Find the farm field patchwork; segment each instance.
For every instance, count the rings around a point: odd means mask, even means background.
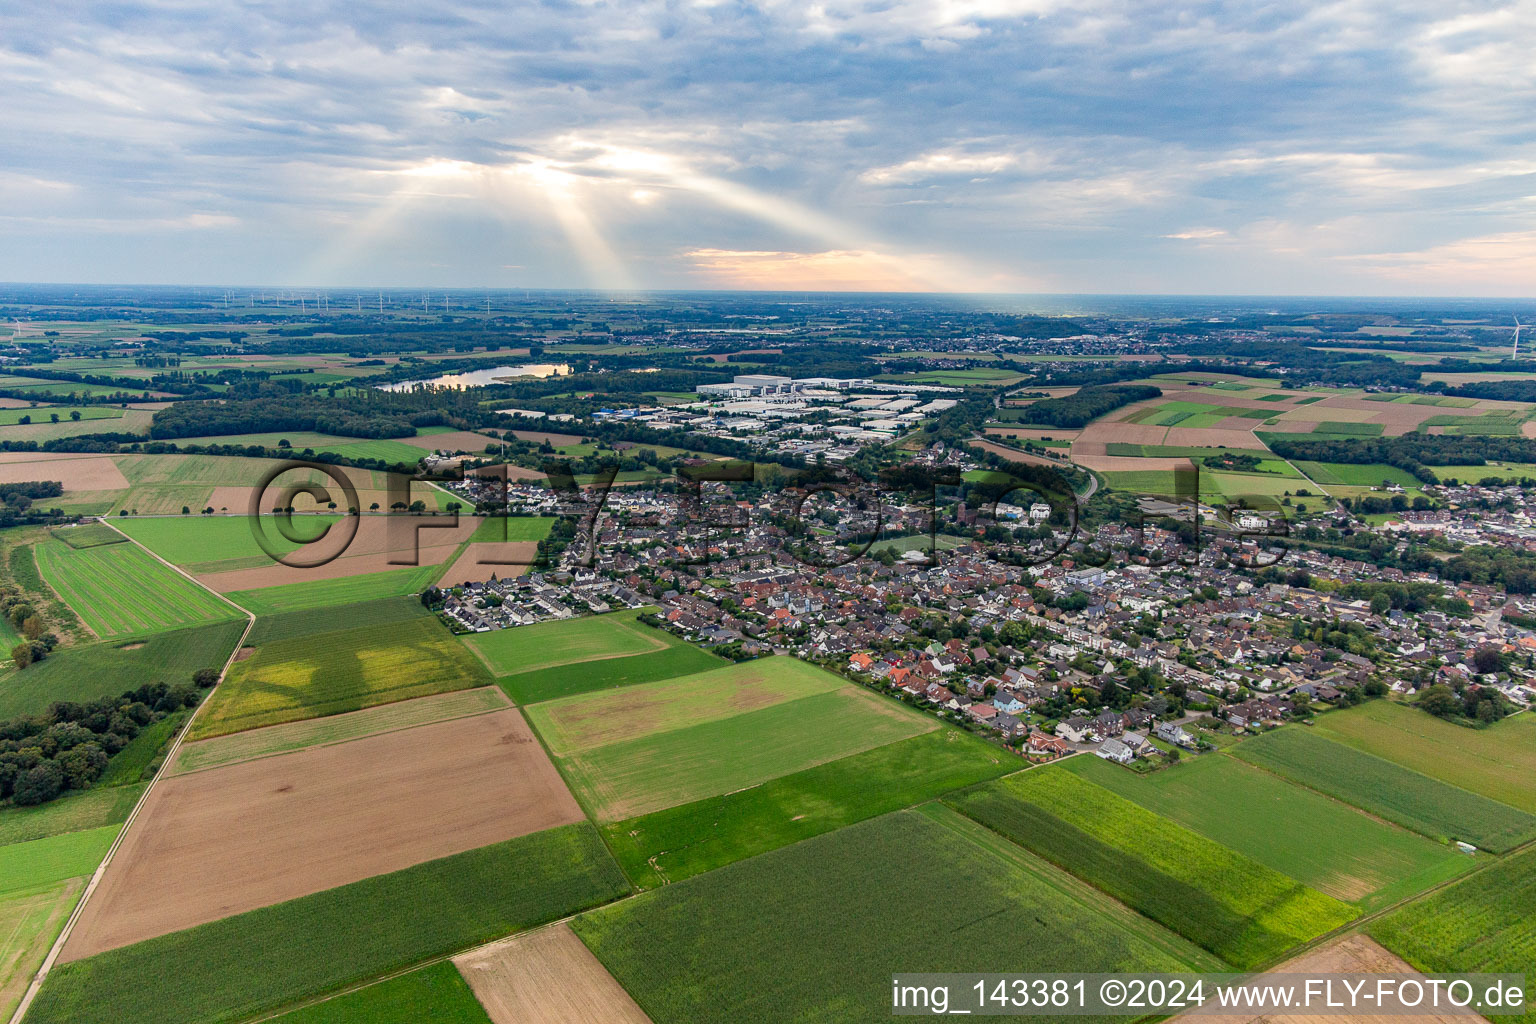
[[[1320,717],[1315,728],[1323,735],[1445,782],[1529,812],[1536,813],[1536,787],[1530,783],[1536,776],[1536,716],[1525,714],[1513,716],[1484,729],[1470,729],[1434,717],[1419,710],[1386,701],[1374,701],[1346,711]]]
[[[566,924],[557,924],[511,938],[454,958],[453,962],[495,1024],[652,1024],[647,1016]]]
[[[198,739],[269,725],[328,715],[445,691],[471,688],[491,681],[481,664],[433,618],[418,618],[410,621],[376,624],[267,642],[247,659],[236,663],[223,683],[216,688],[188,737]]]
[[[1340,803],[1227,756],[1212,755],[1143,776],[1096,757],[1076,757],[1064,762],[1063,768],[1335,898],[1360,904],[1367,909],[1390,904],[1472,868],[1472,858],[1414,833],[1392,827]]]
[[[394,439],[364,439],[309,432],[270,432],[264,433],[177,438],[173,440],[178,446],[201,445],[207,446],[220,445],[258,446],[270,449],[280,449],[280,442],[287,439],[294,458],[305,458],[309,453],[320,454],[328,453],[351,459],[378,459],[390,464],[401,463],[414,466],[425,452],[422,448]]]
[[[591,825],[579,823],[521,837],[219,920],[56,967],[33,1005],[28,1024],[188,1024],[241,1019],[280,1009],[310,997],[551,921],[616,898],[629,890]]]
[[[1320,485],[1378,486],[1387,481],[1405,487],[1416,487],[1422,482],[1410,472],[1394,466],[1383,464],[1355,464],[1296,461],[1296,468]]]
[[[248,646],[257,646],[283,640],[370,626],[380,626],[433,618],[433,614],[422,605],[418,599],[396,596],[289,612],[265,614],[258,617],[246,641]]]
[[[1481,870],[1477,875],[1423,897],[1369,924],[1368,931],[1373,938],[1420,970],[1428,972],[1497,972],[1524,973],[1526,977],[1526,1013],[1491,1016],[1492,1021],[1531,1021],[1536,1014],[1531,1001],[1536,992],[1536,978],[1531,977],[1531,965],[1536,962],[1536,850],[1526,850]]]
[[[660,651],[677,641],[666,632],[636,622],[639,611],[621,611],[598,616],[583,616],[573,619],[535,624],[470,635],[463,640],[498,678],[549,668],[575,665],[603,659],[620,658]]]
[[[1255,966],[1293,946],[1346,923],[1359,911],[1059,767],[1027,771],[945,799],[958,810],[1094,885],[1241,969]]]
[[[567,755],[662,732],[689,727],[809,697],[838,691],[848,685],[838,676],[794,658],[772,657],[739,664],[726,664],[716,669],[677,680],[667,680],[623,689],[582,695],[541,703],[529,709],[529,718],[554,755]]]
[[[989,745],[957,729],[941,728],[776,778],[762,784],[620,821],[603,827],[606,840],[633,883],[644,889],[672,882],[925,800],[1017,770],[1018,764]]]
[[[271,559],[256,539],[257,528],[246,515],[224,516],[178,516],[120,518],[113,522],[118,528],[165,560],[195,573],[218,570],[209,568],[233,562],[267,565]],[[272,540],[278,553],[286,554],[322,536],[327,529],[340,521],[342,517],[327,515],[295,515],[292,520],[291,535],[300,539],[289,542],[270,516],[263,532]]]
[[[442,857],[581,820],[582,814],[516,709],[503,710],[165,778],[153,790],[72,932],[61,959],[72,960]]]
[[[282,613],[350,605],[387,597],[417,594],[430,587],[442,570],[439,565],[427,565],[303,582],[287,583],[247,590],[231,590],[224,595],[258,616],[277,615]]]
[[[176,683],[190,682],[193,672],[203,668],[221,668],[235,647],[246,623],[241,619],[150,635],[130,642],[117,640],[58,649],[44,659],[6,677],[0,687],[0,718],[43,711],[54,700],[85,700],[114,695],[157,681]]]
[[[235,608],[159,562],[132,543],[106,544],[77,549],[54,537],[39,543],[34,550],[43,578],[99,637],[106,639],[171,630],[205,622],[242,617]]]
[[[668,642],[666,649],[625,657],[607,658],[513,674],[498,679],[498,684],[516,702],[523,705],[599,690],[688,676],[722,667],[726,663],[718,657],[658,629],[657,634]]]
[[[1215,959],[940,805],[917,810],[896,812],[737,863],[576,918],[571,927],[653,1020],[721,1024],[767,1024],[786,1020],[839,1022],[889,1019],[889,973],[896,962],[918,971],[1138,971],[1212,969]],[[932,881],[951,874],[965,864],[964,899]]]
[[[490,686],[395,702],[323,718],[281,724],[183,744],[168,774],[184,774],[317,746],[322,746],[502,710],[510,705],[500,690]]]
[[[1436,839],[1460,839],[1498,853],[1536,837],[1536,818],[1520,810],[1454,786],[1330,738],[1330,734],[1288,727],[1249,739],[1232,748],[1233,755],[1378,816]]]
[[[937,728],[938,722],[847,683],[829,673],[789,657],[772,657],[725,667],[688,677],[590,693],[532,705],[526,712],[584,805],[598,820],[611,822],[759,784],[767,780]]]
[[[876,695],[849,687],[751,711],[593,748],[558,759],[563,772],[594,817],[601,822],[622,819],[746,787],[936,728],[937,723]]]

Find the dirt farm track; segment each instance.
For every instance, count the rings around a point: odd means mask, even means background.
[[[155,788],[77,922],[60,958],[66,961],[536,831],[582,820],[582,813],[516,709],[509,709],[164,779]]]

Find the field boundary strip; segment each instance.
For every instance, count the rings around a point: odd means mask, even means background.
[[[155,775],[141,793],[137,802],[123,823],[107,852],[91,877],[79,899],[10,1019],[10,1024],[20,1024],[57,960],[85,906],[102,879],[113,858],[156,785],[168,775],[167,769],[173,762],[198,715],[209,704],[210,691],[198,704],[179,731]],[[213,591],[178,567],[173,565],[119,530],[120,534],[166,566],[239,611],[247,617],[245,629],[227,658],[214,687],[221,685],[255,624],[256,616],[230,599]],[[104,518],[100,521],[116,531],[115,526]]]

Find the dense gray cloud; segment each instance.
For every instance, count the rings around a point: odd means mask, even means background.
[[[1536,2],[1128,3],[1121,0],[824,0],[820,3],[226,4],[166,2],[9,6],[0,17],[0,279],[151,282],[620,287],[851,287],[982,290],[1530,294],[1536,264],[1536,61]]]

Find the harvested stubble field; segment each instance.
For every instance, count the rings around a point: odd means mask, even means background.
[[[76,925],[61,958],[72,960],[427,861],[580,820],[581,812],[515,708],[165,778],[152,792]]]
[[[575,919],[572,928],[653,1020],[721,1024],[775,1024],[784,1020],[837,1022],[889,1020],[891,963],[922,971],[1141,971],[1214,969],[1217,961],[1172,934],[939,805],[876,818],[662,888]],[[964,864],[963,897],[936,880],[952,876]]]
[[[206,622],[243,617],[235,608],[159,562],[133,543],[103,544],[78,549],[52,537],[36,545],[37,566],[48,583],[96,635],[105,639],[166,631]]]
[[[494,1024],[651,1024],[650,1019],[567,925],[562,923],[511,938],[452,959]]]
[[[1473,866],[1472,860],[1449,847],[1373,818],[1337,801],[1226,756],[1208,756],[1148,775],[1139,775],[1096,757],[1071,758],[1062,767],[1332,897],[1370,908],[1387,905],[1449,879]]]
[[[761,784],[603,826],[607,842],[633,882],[643,889],[674,882],[850,824],[907,807],[1018,769],[994,747],[958,730],[942,728],[776,778]]]
[[[1435,839],[1459,839],[1498,852],[1536,838],[1536,817],[1515,808],[1456,787],[1367,752],[1330,739],[1326,734],[1294,728],[1283,728],[1247,740],[1231,749],[1235,756],[1383,818]]]
[[[190,738],[199,739],[285,722],[319,717],[446,691],[471,688],[491,682],[482,665],[433,618],[418,618],[408,621],[386,622],[271,641],[258,646],[254,655],[235,664],[195,722]]]
[[[391,703],[353,712],[271,726],[181,745],[168,774],[184,774],[313,747],[323,746],[506,709],[510,706],[503,692],[494,687],[483,687]]]
[[[1269,960],[1287,949],[1350,921],[1358,910],[1058,767],[1027,771],[945,799],[958,810],[1097,887],[1241,969]]]
[[[612,658],[620,658],[664,650],[672,639],[666,632],[636,622],[637,610],[509,628],[466,637],[465,642],[497,677]]]
[[[7,677],[0,687],[0,718],[41,712],[54,700],[85,700],[114,695],[157,681],[188,683],[197,669],[222,667],[235,647],[246,623],[241,619],[150,635],[141,640],[104,642],[57,649],[45,659]]]
[[[1474,876],[1437,891],[1370,924],[1368,934],[1420,970],[1428,972],[1505,972],[1526,974],[1526,1011],[1522,1014],[1494,1015],[1489,1018],[1496,1022],[1530,1022],[1536,1019],[1536,979],[1531,976],[1531,965],[1536,962],[1536,850],[1525,850],[1482,870]]]
[[[732,666],[679,680],[647,684],[557,700],[529,707],[528,713],[581,800],[597,820],[614,821],[736,790],[937,728],[936,722],[792,658],[778,657]]]
[[[203,1024],[242,1020],[557,919],[624,895],[629,890],[591,825],[580,823],[525,836],[224,919],[56,967],[30,1011],[29,1024]]]

